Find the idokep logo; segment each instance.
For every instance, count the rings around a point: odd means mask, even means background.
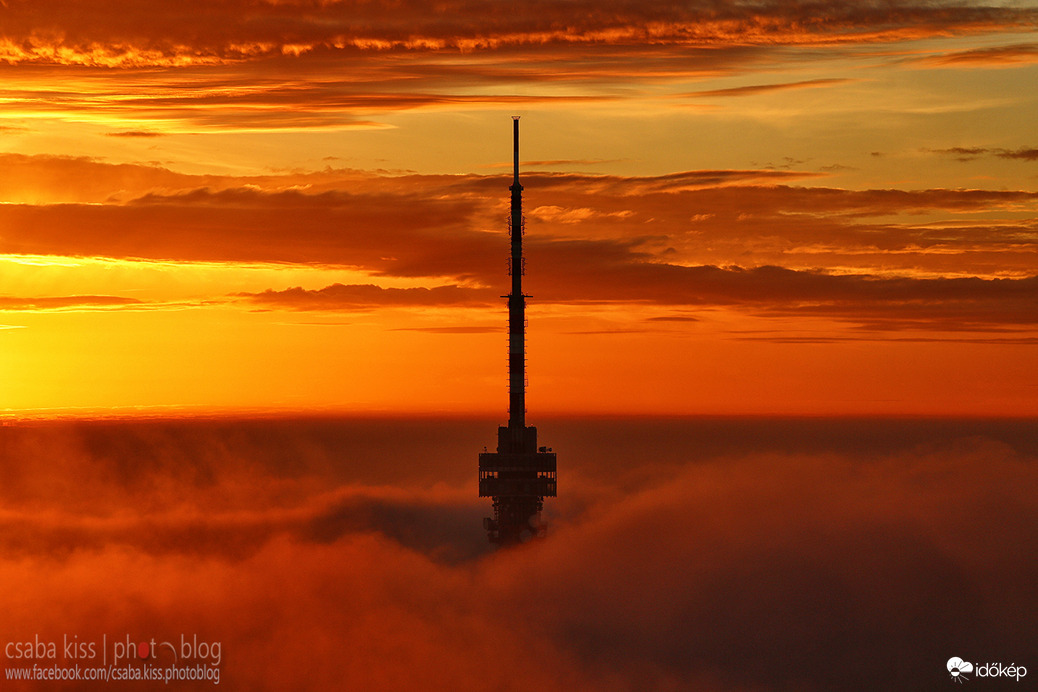
[[[958,657],[951,657],[947,663],[947,668],[953,681],[960,683],[969,679],[966,674],[973,672],[974,668],[972,663],[966,662]]]
[[[977,678],[1011,678],[1018,682],[1027,675],[1027,668],[1023,666],[1018,666],[1014,663],[1007,665],[1000,663],[980,663],[974,664],[957,657],[952,657],[948,661],[946,666],[952,680],[958,684],[970,679],[968,674],[972,674]]]

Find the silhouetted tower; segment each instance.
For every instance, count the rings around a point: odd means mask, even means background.
[[[544,536],[546,528],[539,519],[544,497],[556,497],[556,454],[543,447],[537,448],[537,428],[525,424],[525,390],[526,386],[525,361],[525,301],[527,297],[522,291],[524,268],[522,249],[524,222],[522,211],[522,187],[519,181],[519,117],[513,115],[514,175],[511,190],[511,210],[509,226],[511,245],[510,271],[511,291],[507,297],[509,316],[509,421],[507,426],[498,428],[497,451],[479,454],[479,496],[493,498],[494,517],[484,519],[484,525],[490,541],[501,546],[524,542],[533,536]]]

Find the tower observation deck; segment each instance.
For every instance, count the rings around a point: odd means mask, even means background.
[[[513,144],[514,160],[509,227],[511,247],[510,263],[511,291],[507,297],[509,324],[508,330],[509,410],[509,424],[498,428],[497,451],[479,454],[479,496],[493,498],[494,516],[483,520],[490,541],[500,546],[512,545],[545,535],[546,529],[540,518],[544,497],[556,497],[556,454],[538,446],[536,427],[526,425],[525,395],[526,391],[525,320],[526,297],[522,290],[522,279],[525,267],[522,252],[522,240],[525,228],[522,210],[522,186],[519,181],[519,116],[513,116]]]

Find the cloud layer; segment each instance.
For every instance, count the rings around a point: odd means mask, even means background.
[[[526,174],[528,289],[539,304],[619,303],[682,307],[729,306],[762,316],[817,316],[882,329],[906,327],[950,331],[1031,327],[1036,314],[1034,264],[1038,195],[1030,191],[966,189],[856,190],[795,184],[820,175],[802,170],[704,170],[645,177],[537,172]],[[149,165],[112,165],[86,159],[6,155],[13,204],[0,205],[2,253],[349,268],[367,273],[372,282],[310,286],[280,286],[209,297],[262,309],[363,310],[389,306],[486,306],[506,292],[504,183],[500,176],[379,175],[345,169],[248,177],[183,175]],[[138,305],[134,298],[21,295],[4,297],[0,307],[32,309],[105,301],[110,307]],[[55,200],[33,200],[34,189],[60,189],[60,181],[77,177],[94,181]],[[377,284],[386,279],[420,280],[425,287],[393,288]],[[994,151],[999,156],[1028,157],[1029,149]],[[980,156],[989,150],[958,148],[947,152]]]
[[[609,82],[651,85],[699,76],[740,74],[750,68],[796,58],[787,49],[824,47],[833,51],[914,39],[1033,31],[1038,21],[1035,9],[955,0],[923,3],[901,0],[873,4],[772,0],[748,4],[715,1],[642,3],[629,0],[525,3],[523,13],[505,12],[489,0],[438,3],[375,1],[184,2],[158,5],[137,0],[100,3],[65,0],[8,0],[2,8],[0,63],[6,114],[10,117],[100,120],[113,126],[110,134],[368,128],[385,126],[385,113],[447,106],[492,107],[511,102],[528,105],[569,100],[624,99],[622,92],[606,87]],[[997,49],[944,53],[916,58],[926,64],[948,67],[1027,62],[1034,57],[1031,43]],[[577,95],[554,88],[575,83],[585,88]]]
[[[562,689],[874,690],[877,669],[919,689],[943,684],[947,657],[1027,663],[1036,643],[1028,614],[1035,609],[1033,552],[1038,546],[1034,440],[1027,421],[557,421],[540,426],[566,460],[559,500],[549,503],[553,533],[546,542],[508,553],[488,554],[478,519],[489,507],[474,498],[474,453],[493,431],[492,422],[322,421],[170,421],[18,425],[0,429],[3,457],[5,638],[62,635],[173,639],[185,634],[223,643],[222,685],[254,689],[405,688],[470,690],[514,686]],[[494,644],[502,629],[510,633],[508,648]]]
[[[742,43],[813,44],[939,35],[952,28],[963,32],[1029,28],[1035,23],[1033,9],[944,0],[938,3],[894,2],[870,5],[843,3],[827,5],[823,13],[816,3],[793,0],[771,0],[763,3],[661,2],[650,6],[629,0],[613,0],[607,4],[586,2],[537,2],[521,15],[499,12],[495,2],[448,2],[433,7],[421,2],[321,2],[299,1],[202,3],[194,1],[160,6],[132,0],[84,5],[61,0],[9,0],[4,7],[7,60],[82,63],[113,61],[117,64],[152,64],[171,65],[256,59],[260,57],[380,50],[480,49],[545,44],[620,44],[649,41],[662,44],[704,45],[740,39]]]

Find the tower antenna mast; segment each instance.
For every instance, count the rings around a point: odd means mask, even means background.
[[[522,246],[525,225],[522,209],[522,186],[519,179],[519,116],[513,116],[513,179],[511,187],[511,208],[509,221],[511,290],[507,298],[509,321],[508,325],[509,413],[508,425],[498,428],[497,452],[484,452],[479,455],[479,496],[493,498],[494,516],[483,520],[490,541],[499,546],[512,545],[545,535],[546,529],[540,517],[544,497],[556,497],[556,454],[543,447],[537,448],[537,430],[525,422],[526,366],[525,339],[526,324],[525,311],[527,296],[522,291],[522,280],[525,270]]]
[[[511,292],[507,297],[509,314],[509,428],[525,428],[525,298],[522,289],[524,266],[522,251],[522,241],[525,229],[525,222],[522,211],[522,186],[519,180],[519,116],[513,116],[513,182],[509,189],[511,193],[511,204],[509,224],[511,253],[510,258]]]

